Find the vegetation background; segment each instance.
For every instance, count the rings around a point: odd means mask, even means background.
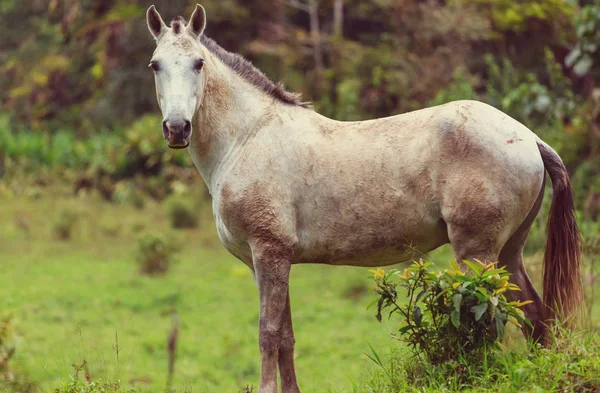
[[[72,374],[72,365],[87,361],[86,376],[121,379],[124,384],[163,389],[168,372],[167,336],[178,319],[178,348],[174,388],[211,392],[234,391],[246,383],[257,383],[258,365],[256,289],[248,271],[224,251],[216,239],[208,195],[186,152],[168,151],[162,139],[152,73],[147,66],[155,45],[145,25],[145,10],[153,2],[166,20],[179,15],[189,16],[196,2],[183,0],[1,0],[0,5],[0,314],[5,317],[0,334],[0,385],[15,391],[52,391]],[[342,120],[359,120],[391,115],[459,99],[482,99],[523,122],[558,151],[571,172],[586,250],[585,279],[589,304],[589,328],[596,329],[599,316],[594,299],[600,250],[600,51],[600,1],[596,0],[204,0],[209,22],[206,33],[228,50],[241,53],[272,78],[303,94],[322,114]],[[308,392],[356,390],[372,363],[364,356],[369,344],[383,353],[398,345],[388,339],[389,325],[379,326],[365,308],[370,300],[365,270],[304,265],[293,269],[292,289],[298,344],[299,379]],[[529,271],[539,281],[548,198],[527,245]],[[443,248],[432,256],[443,263],[452,258],[451,250]],[[157,278],[139,275],[140,271],[159,266]]]

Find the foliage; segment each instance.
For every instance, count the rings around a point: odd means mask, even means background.
[[[16,339],[15,324],[13,315],[2,313],[0,316],[0,380],[7,380],[11,381],[13,377],[10,371],[9,363],[16,351]]]
[[[125,130],[125,134],[124,143],[121,147],[123,154],[119,159],[119,163],[117,173],[118,176],[126,177],[138,173],[149,175],[155,175],[160,173],[162,168],[167,165],[181,166],[190,165],[189,155],[185,154],[179,154],[174,150],[168,148],[164,140],[160,127],[162,122],[160,117],[156,115],[148,115],[142,117]]]
[[[431,263],[420,261],[401,272],[394,269],[386,273],[381,269],[373,270],[377,296],[377,320],[382,321],[381,311],[389,309],[389,317],[393,315],[401,319],[399,334],[396,338],[407,343],[415,355],[424,354],[427,360],[433,364],[437,364],[464,356],[471,359],[475,356],[480,356],[489,348],[495,348],[504,338],[504,332],[507,321],[519,327],[528,322],[519,308],[529,302],[509,302],[505,296],[505,292],[520,290],[515,284],[509,283],[509,274],[503,269],[491,264],[486,265],[480,262],[464,261],[466,269],[462,271],[456,262],[452,263],[450,270],[435,272],[431,269]],[[406,290],[407,303],[398,304],[397,286]]]
[[[600,55],[600,51],[598,45],[600,41],[600,3],[596,2],[586,5],[582,8],[575,21],[575,29],[578,39],[577,44],[569,54],[565,60],[565,64],[569,67],[573,67],[573,71],[578,75],[583,76],[587,74],[591,71],[597,76],[599,75]]]
[[[479,362],[473,362],[463,358],[440,364],[434,365],[424,360],[412,357],[408,358],[397,352],[385,364],[376,353],[370,357],[379,358],[380,372],[373,373],[370,378],[355,389],[355,393],[390,393],[405,392],[426,393],[449,392],[537,392],[541,393],[568,392],[594,393],[600,390],[600,336],[595,332],[575,333],[564,332],[553,340],[553,344],[546,348],[536,345],[518,344],[510,348],[490,354]]]
[[[148,233],[145,233],[138,238],[138,249],[137,262],[142,274],[151,275],[163,275],[169,270],[173,263],[173,258],[178,249],[173,240],[164,235]]]
[[[53,230],[55,237],[59,240],[70,240],[75,226],[80,217],[80,213],[71,209],[65,209],[59,213],[59,216],[57,220],[54,225]]]
[[[54,393],[136,393],[135,389],[123,387],[120,380],[113,381],[103,380],[92,380],[92,379],[87,370],[87,362],[85,361],[80,365],[73,365],[75,373],[67,382],[63,381],[60,387],[54,390]],[[80,380],[79,374],[83,372],[85,376],[85,381]]]
[[[167,205],[171,226],[176,229],[183,229],[196,228],[198,225],[198,214],[197,210],[192,202],[180,196],[174,196],[167,201]]]
[[[534,20],[548,22],[567,20],[574,14],[575,8],[572,3],[562,0],[546,0],[542,2],[534,0],[522,0],[517,2],[509,0],[469,0],[469,2],[479,4],[484,9],[491,19],[494,25],[497,29],[502,31],[523,32],[528,28],[530,23]]]

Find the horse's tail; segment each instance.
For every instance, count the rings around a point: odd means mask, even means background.
[[[581,278],[581,238],[576,220],[572,189],[566,168],[560,157],[553,148],[539,139],[537,143],[546,170],[551,178],[553,191],[552,199],[547,228],[547,238],[544,259],[543,286],[543,299],[546,311],[545,319],[551,323],[555,319],[566,319],[568,325],[572,318],[578,318],[583,302],[583,288]]]

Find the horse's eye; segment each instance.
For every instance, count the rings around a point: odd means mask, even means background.
[[[154,61],[152,61],[151,63],[150,61],[149,67],[153,69],[154,72],[158,72],[160,68],[158,62]]]
[[[200,71],[203,67],[204,65],[204,61],[203,59],[199,59],[194,62],[194,68],[196,71]]]

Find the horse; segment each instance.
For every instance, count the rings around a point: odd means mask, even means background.
[[[197,4],[188,22],[178,16],[167,26],[153,5],[147,11],[147,25],[157,44],[149,65],[154,73],[157,100],[163,115],[162,132],[169,148],[187,148],[212,197],[212,207],[218,235],[225,248],[252,270],[259,292],[260,393],[278,393],[278,371],[283,393],[300,393],[294,366],[294,338],[289,290],[291,264],[317,263],[333,265],[380,266],[401,263],[450,242],[457,260],[497,261],[511,273],[511,281],[521,287],[521,293],[506,295],[512,300],[532,300],[523,310],[533,325],[522,328],[529,339],[543,341],[548,321],[575,313],[582,301],[580,240],[568,171],[557,153],[524,125],[495,108],[477,101],[459,101],[394,116],[364,121],[341,122],[320,115],[297,94],[291,93],[281,84],[273,82],[240,55],[228,52],[205,35],[206,11]],[[538,294],[524,268],[522,252],[528,233],[540,209],[548,172],[553,190],[544,260],[543,301]]]

